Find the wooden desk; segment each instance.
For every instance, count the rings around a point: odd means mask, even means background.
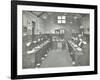
[[[82,48],[78,47],[75,43],[70,40],[69,39],[68,44],[69,51],[71,58],[72,56],[72,61],[75,61],[75,65],[80,65],[79,62],[79,57],[83,55],[83,53]]]
[[[49,46],[51,42],[49,40],[45,40],[47,41],[44,41],[44,43],[42,43],[34,48],[34,47],[30,50],[25,52],[27,53],[23,55],[23,68],[35,68],[38,63],[40,64],[41,63],[41,59],[46,53],[47,55],[47,50],[48,50],[50,46]]]

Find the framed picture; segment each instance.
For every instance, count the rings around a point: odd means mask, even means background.
[[[11,1],[11,78],[13,79],[32,78],[53,77],[63,76],[82,75],[97,74],[97,7],[96,5],[74,4],[55,3],[26,1]]]

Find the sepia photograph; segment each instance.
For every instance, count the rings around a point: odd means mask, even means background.
[[[13,13],[12,22],[12,71],[12,75],[15,79],[15,75],[17,75],[17,78],[34,78],[43,77],[64,76],[77,75],[96,74],[97,72],[97,60],[96,62],[97,56],[96,47],[97,44],[95,40],[97,39],[96,33],[97,27],[97,17],[96,10],[97,12],[97,7],[92,5],[82,5],[68,4],[54,3],[32,2],[18,1],[12,3],[12,15]]]
[[[90,50],[89,51],[90,47],[90,31],[89,33],[90,27],[90,16],[89,14],[75,13],[70,13],[54,12],[50,12],[32,11],[22,11],[22,50],[23,54],[22,59],[23,69],[32,68],[43,68],[58,67],[62,67],[81,66],[89,66],[90,58],[89,54]]]

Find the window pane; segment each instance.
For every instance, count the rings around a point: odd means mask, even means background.
[[[62,16],[62,19],[66,19],[66,16]]]
[[[63,30],[60,30],[61,35],[63,32]]]
[[[62,23],[66,23],[66,20],[62,20]]]
[[[61,20],[58,20],[58,23],[61,23]]]
[[[58,16],[58,19],[61,19],[61,16]]]

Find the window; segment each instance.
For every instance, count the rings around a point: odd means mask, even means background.
[[[57,23],[62,24],[66,23],[66,16],[58,16],[57,19]]]

